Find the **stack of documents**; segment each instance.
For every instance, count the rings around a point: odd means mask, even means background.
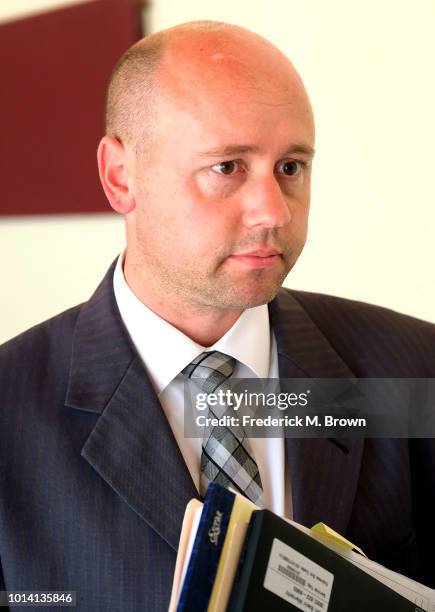
[[[187,505],[180,539],[169,612],[263,612],[267,610],[287,612],[301,610],[308,612],[370,612],[377,610],[400,612],[435,612],[435,591],[387,569],[368,559],[350,543],[323,524],[318,524],[311,530],[282,518],[267,510],[261,510],[243,496],[214,484],[210,484],[204,502],[193,500]]]

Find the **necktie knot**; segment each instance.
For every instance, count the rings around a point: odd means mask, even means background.
[[[212,393],[227,380],[232,376],[237,361],[232,357],[218,351],[206,351],[197,356],[182,372],[184,375],[194,381],[197,386],[205,393]]]

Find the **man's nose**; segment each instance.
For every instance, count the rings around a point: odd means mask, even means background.
[[[291,221],[290,198],[283,193],[281,186],[275,175],[268,175],[249,182],[249,186],[245,185],[246,189],[243,198],[243,216],[244,224],[248,227],[260,226],[268,228],[277,228],[285,226]]]

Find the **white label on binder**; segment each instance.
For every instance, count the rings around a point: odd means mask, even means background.
[[[292,605],[305,612],[327,612],[333,583],[334,575],[281,541],[275,538],[273,542],[263,586]]]

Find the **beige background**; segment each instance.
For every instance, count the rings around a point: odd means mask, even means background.
[[[379,304],[435,322],[435,285],[433,269],[435,261],[435,199],[434,194],[435,88],[433,75],[435,4],[432,0],[382,0],[303,0],[250,0],[249,4],[225,0],[206,2],[199,0],[155,0],[150,17],[152,31],[191,19],[219,19],[246,26],[269,38],[291,57],[306,82],[317,117],[317,154],[314,169],[310,237],[305,252],[286,282],[287,286],[334,294]],[[0,220],[0,242],[2,250],[0,341],[8,339],[29,326],[89,297],[105,270],[124,244],[123,221],[114,215]],[[0,21],[61,4],[53,0],[1,0]]]

